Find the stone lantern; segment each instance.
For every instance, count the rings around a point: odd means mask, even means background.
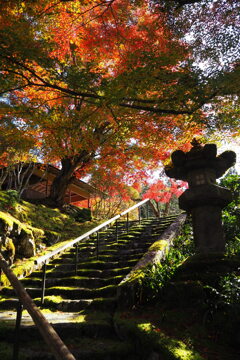
[[[223,253],[225,250],[225,240],[222,225],[221,216],[222,208],[232,201],[232,195],[230,190],[221,187],[216,184],[216,179],[222,176],[226,170],[235,164],[236,160],[236,154],[232,151],[226,151],[217,157],[217,148],[215,144],[207,144],[203,146],[194,138],[192,142],[192,147],[190,151],[186,153],[180,150],[174,151],[171,156],[172,160],[172,166],[165,167],[165,172],[167,176],[180,180],[187,181],[190,187],[179,197],[179,204],[180,208],[191,213],[192,217],[194,239],[197,253]]]

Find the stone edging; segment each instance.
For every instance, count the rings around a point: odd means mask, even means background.
[[[180,214],[177,218],[163,233],[156,242],[151,245],[148,250],[139,261],[133,268],[129,274],[124,278],[118,286],[117,294],[118,300],[118,304],[119,308],[129,308],[133,307],[136,303],[140,285],[138,281],[144,277],[144,271],[147,267],[155,265],[161,262],[169,248],[178,234],[186,219],[187,214]]]

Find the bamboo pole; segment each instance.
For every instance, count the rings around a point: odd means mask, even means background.
[[[9,267],[7,263],[0,253],[0,266],[3,271],[9,280],[16,293],[24,307],[28,312],[32,318],[35,324],[39,330],[44,340],[53,354],[57,360],[76,360],[50,324],[43,315],[31,298],[15,275]]]

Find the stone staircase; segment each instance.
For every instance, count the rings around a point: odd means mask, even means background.
[[[55,329],[76,359],[90,360],[126,359],[133,360],[142,358],[136,355],[134,343],[119,340],[114,330],[113,317],[114,312],[117,307],[117,286],[139,260],[151,244],[159,238],[162,233],[174,220],[176,216],[171,216],[159,219],[154,218],[142,220],[141,225],[137,222],[132,222],[127,234],[125,222],[119,222],[118,227],[119,233],[116,239],[116,227],[111,227],[99,233],[98,255],[96,251],[96,235],[79,244],[78,264],[76,270],[74,248],[70,249],[47,265],[45,299],[41,306],[41,293],[42,271],[35,271],[28,277],[21,280],[28,293],[41,308],[44,315],[53,325]],[[23,312],[20,339],[20,351],[19,360],[33,360],[54,359],[53,355],[48,351],[31,319],[27,313]],[[13,359],[7,354],[11,352],[16,315],[15,310],[18,302],[12,288],[3,288],[0,294],[0,341],[7,348],[4,360]]]

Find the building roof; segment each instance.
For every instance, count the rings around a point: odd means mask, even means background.
[[[28,170],[32,172],[29,182],[29,185],[24,193],[24,197],[30,199],[30,198],[45,197],[49,196],[51,185],[55,177],[59,174],[61,170],[57,168],[52,165],[39,163],[34,163],[34,168]],[[68,187],[65,197],[65,203],[75,203],[83,200],[90,199],[91,195],[95,195],[101,193],[99,190],[83,181],[78,179],[75,176],[71,181]],[[31,164],[27,164],[23,166],[26,168]]]

